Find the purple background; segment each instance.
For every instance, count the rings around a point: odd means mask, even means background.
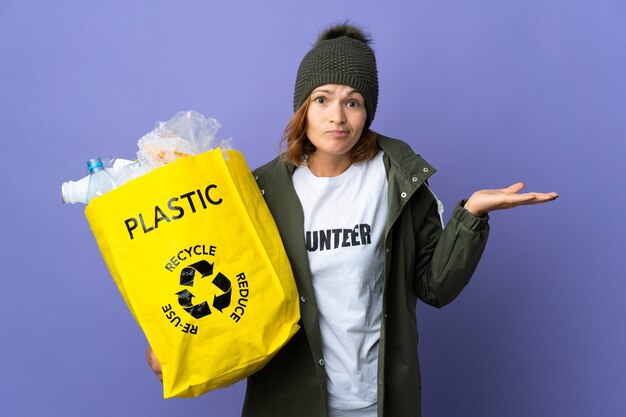
[[[1,273],[0,416],[239,416],[245,383],[192,399],[162,400],[161,386],[144,362],[146,342],[108,274],[80,206],[63,206],[60,199],[60,182],[84,176],[84,160],[99,154],[134,158],[138,138],[180,110],[193,109],[216,117],[224,125],[219,137],[232,137],[254,167],[276,155],[280,135],[292,112],[292,90],[298,63],[323,26],[348,18],[372,31],[379,64],[381,94],[373,129],[406,140],[439,170],[430,183],[448,208],[475,189],[501,187],[522,179],[534,191],[558,191],[562,197],[552,204],[492,214],[492,234],[482,262],[472,282],[456,302],[442,310],[418,305],[425,416],[521,417],[526,416],[626,416],[626,315],[624,188],[626,121],[626,5],[622,0],[464,1],[330,1],[300,2],[112,1],[100,2],[3,0],[0,4],[0,111],[2,147],[0,154],[2,213]]]

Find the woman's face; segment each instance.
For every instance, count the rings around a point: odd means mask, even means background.
[[[309,162],[315,159],[323,158],[327,161],[335,160],[342,161],[350,160],[349,152],[358,141],[361,136],[366,119],[366,110],[363,96],[353,88],[345,85],[333,84],[325,84],[313,90],[309,98],[310,101],[306,117],[306,136],[317,149],[309,158]]]

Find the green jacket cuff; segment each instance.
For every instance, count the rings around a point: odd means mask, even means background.
[[[452,214],[453,218],[464,226],[470,231],[479,231],[483,229],[487,226],[489,218],[488,214],[478,217],[474,215],[464,208],[467,199],[462,199],[455,208]]]

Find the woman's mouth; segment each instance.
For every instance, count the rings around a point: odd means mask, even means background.
[[[331,136],[336,137],[345,137],[348,135],[348,131],[344,130],[331,130],[329,131],[325,132]]]

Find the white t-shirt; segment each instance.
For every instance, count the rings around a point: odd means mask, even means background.
[[[375,158],[365,163],[353,165],[339,176],[327,178],[317,177],[306,167],[298,167],[293,173],[293,182],[303,208],[305,237],[319,317],[328,387],[330,416],[349,416],[358,410],[359,416],[376,416],[377,388],[377,368],[382,306],[384,255],[383,245],[387,212],[387,179],[382,157],[384,152],[379,151]]]

